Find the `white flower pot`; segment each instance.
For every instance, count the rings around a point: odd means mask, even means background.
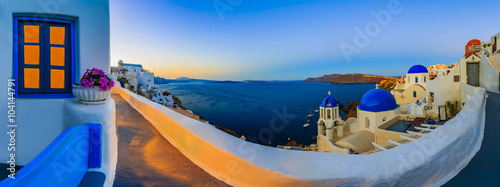
[[[106,101],[106,99],[110,94],[110,90],[106,91],[102,91],[97,88],[85,88],[77,86],[73,86],[73,95],[77,98],[78,98],[80,103],[85,104],[91,105],[102,104]]]

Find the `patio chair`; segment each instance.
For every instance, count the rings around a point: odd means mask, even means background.
[[[410,118],[406,118],[408,119],[403,121],[403,123],[405,128],[404,132],[405,131],[409,130],[414,131],[415,129],[412,123],[414,121],[410,120],[407,120]]]

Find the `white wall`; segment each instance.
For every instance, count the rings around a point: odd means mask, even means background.
[[[480,77],[479,82],[481,87],[485,88],[489,91],[500,91],[499,79],[500,69],[500,64],[498,64],[500,60],[500,53],[496,54],[496,55],[488,57],[484,55],[480,55],[480,59],[477,56],[471,55],[466,59],[462,58],[459,60],[460,72],[460,80],[462,84],[467,84],[467,71],[466,66],[469,61],[479,62],[480,73]],[[500,40],[497,42],[500,43]],[[471,58],[474,57],[474,59]],[[494,60],[494,62],[491,61]]]
[[[429,73],[412,73],[410,74],[406,74],[406,78],[405,89],[406,89],[411,86],[415,84],[419,84],[426,88],[426,83],[430,80],[429,77]],[[418,82],[419,83],[415,82],[415,78],[418,77]],[[425,76],[425,80],[424,82],[424,78]]]
[[[426,99],[427,103],[431,104],[432,110],[431,108],[428,112],[432,119],[433,118],[438,117],[439,113],[438,105],[445,105],[445,101],[453,101],[457,100],[460,101],[461,91],[460,93],[462,79],[466,79],[461,76],[459,82],[454,82],[454,76],[460,76],[460,71],[462,66],[463,65],[459,64],[452,69],[448,75],[439,75],[434,79],[427,84]],[[430,103],[430,94],[432,91],[434,94],[434,102]]]
[[[498,63],[500,59],[500,52],[495,55],[490,57],[487,57],[483,55],[481,56],[480,69],[480,86],[488,90],[489,91],[500,91],[499,86],[499,82],[500,66]],[[500,43],[500,39],[498,42]]]
[[[379,125],[383,123],[385,118],[386,121],[392,118],[396,115],[400,113],[400,107],[396,108],[398,109],[392,110],[379,112],[375,112],[363,111],[358,108],[357,113],[357,124],[352,124],[350,127],[350,131],[353,133],[357,132],[362,130],[368,130],[373,133],[378,126]],[[366,127],[366,118],[370,119],[369,120],[370,126],[368,129]]]
[[[465,108],[453,119],[425,136],[406,144],[389,150],[371,154],[361,155],[353,155],[287,150],[258,145],[233,137],[204,123],[184,116],[124,89],[114,89],[137,110],[171,143],[193,162],[215,177],[231,185],[238,186],[439,186],[444,184],[464,168],[480,148],[484,133],[485,107],[485,89],[475,89],[473,95]]]
[[[154,73],[146,72],[142,72],[137,76],[138,84],[138,85],[142,85],[144,86],[149,85],[154,86]]]
[[[0,80],[4,81],[3,86],[0,86],[0,96],[4,98],[0,103],[0,113],[7,114],[7,79],[13,78],[13,14],[23,13],[39,15],[45,17],[49,14],[79,17],[75,22],[76,40],[76,73],[75,77],[78,81],[82,74],[88,69],[95,67],[109,71],[109,2],[106,0],[82,0],[60,1],[30,0],[3,0],[0,4],[0,55],[2,68],[0,71]],[[44,99],[39,98],[33,99],[24,99],[18,98],[16,101],[16,115],[18,127],[16,154],[18,160],[17,164],[22,165],[26,164],[38,154],[67,127],[78,124],[64,124],[63,119],[64,113],[63,109],[64,103],[72,100],[72,98],[66,98]],[[0,149],[0,162],[6,162],[8,155],[7,149]],[[0,142],[7,142],[8,138],[7,133],[0,133]],[[0,132],[7,132],[7,127],[3,124],[0,128]]]
[[[461,84],[461,101],[462,105],[464,102],[465,104],[471,99],[474,94],[477,87],[472,86],[467,84]]]
[[[112,186],[114,181],[117,161],[118,151],[117,145],[118,141],[116,131],[116,112],[114,100],[110,97],[108,97],[105,103],[101,105],[83,105],[75,98],[71,100],[67,100],[64,104],[64,118],[63,116],[65,126],[64,129],[66,129],[77,124],[85,124],[90,123],[102,125],[102,144],[101,148],[102,152],[102,159],[101,157],[102,164],[101,168],[88,169],[91,171],[98,171],[104,173],[106,176],[104,186]]]

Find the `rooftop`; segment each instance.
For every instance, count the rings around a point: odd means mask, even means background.
[[[358,105],[359,110],[367,111],[372,112],[379,112],[393,110],[399,107],[400,106],[396,104],[396,101],[393,95],[388,91],[384,89],[373,89],[363,94],[359,107]]]
[[[181,114],[190,118],[197,118],[200,117],[196,115],[180,108],[175,108],[167,106],[166,107],[175,111]]]
[[[328,92],[329,95],[323,100],[320,106],[323,107],[334,107],[338,106],[338,104],[335,98],[331,96],[331,92]]]
[[[124,68],[125,66],[138,67],[142,68],[142,65],[141,64],[137,64],[123,63]]]
[[[408,70],[408,74],[417,73],[428,73],[428,71],[426,67],[422,65],[415,65],[413,66]]]

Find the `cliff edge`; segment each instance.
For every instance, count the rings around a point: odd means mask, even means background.
[[[314,78],[308,78],[304,81],[309,82],[329,82],[333,84],[345,84],[366,83],[379,83],[384,80],[390,80],[395,79],[397,78],[386,76],[373,75],[363,74],[354,73],[350,74],[337,74],[325,75],[320,77]]]

